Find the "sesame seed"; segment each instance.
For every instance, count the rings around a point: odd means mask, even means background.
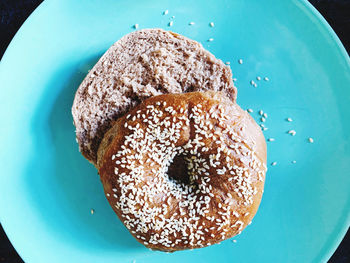
[[[228,61],[224,63],[227,65],[230,65],[230,62]]]
[[[167,15],[169,11],[168,10],[164,10],[166,11],[163,11],[163,15]]]
[[[189,25],[195,25],[195,22],[189,22]]]
[[[267,120],[263,117],[260,118],[261,122],[265,122]]]
[[[291,122],[293,121],[292,118],[288,117],[287,119],[286,117],[286,121]]]
[[[263,116],[263,111],[261,110],[259,110],[259,115]]]
[[[267,113],[263,113],[263,117],[266,118],[268,117]]]
[[[295,164],[297,162],[294,160],[293,159],[292,164]]]
[[[309,139],[308,137],[308,142],[311,143],[315,142],[314,141],[314,139],[310,137]]]
[[[259,81],[262,79],[260,78],[262,77],[258,76],[255,78]]]
[[[138,29],[139,28],[139,24],[134,24],[133,28],[134,26],[134,29]]]
[[[214,38],[210,38],[206,41],[210,42],[214,41]]]
[[[277,165],[277,162],[273,162],[272,161],[271,166],[273,166]]]
[[[275,141],[275,139],[273,138],[269,138],[268,141],[271,142]]]
[[[243,59],[239,59],[238,62],[239,64],[243,64]]]
[[[250,84],[254,86],[255,84],[254,80],[252,80],[251,79]]]
[[[214,23],[212,22],[209,23],[210,27],[214,27]]]
[[[253,110],[249,108],[248,110],[247,108],[247,112],[252,113],[253,111]]]
[[[269,78],[268,77],[264,77],[265,82],[266,81],[269,81]]]
[[[295,130],[288,130],[290,131],[286,132],[292,136],[295,136],[296,132]]]
[[[232,241],[233,243],[237,243],[237,240],[233,239]]]
[[[170,21],[168,24],[169,27],[172,27],[173,25],[173,21]]]
[[[94,214],[95,210],[93,209],[91,209],[91,214]]]
[[[233,78],[234,83],[236,80],[237,82],[237,78]]]

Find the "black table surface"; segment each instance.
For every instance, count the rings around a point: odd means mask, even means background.
[[[26,19],[43,0],[0,0],[0,59],[14,35]],[[310,1],[329,23],[337,34],[345,47],[348,53],[350,53],[350,0],[310,0]],[[23,262],[12,246],[2,228],[0,226],[0,262],[13,263]],[[329,261],[332,263],[350,263],[350,231],[348,230],[347,234]]]

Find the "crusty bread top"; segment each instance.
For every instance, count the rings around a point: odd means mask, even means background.
[[[208,90],[223,91],[231,100],[235,101],[236,91],[233,84],[231,70],[222,61],[217,59],[209,52],[204,49],[201,44],[178,34],[160,29],[145,29],[128,34],[115,43],[101,58],[88,74],[77,90],[72,109],[77,138],[81,153],[90,161],[96,165],[96,156],[98,147],[104,134],[111,126],[111,122],[115,120],[127,112],[130,108],[135,106],[145,99],[152,96],[169,93],[181,93],[193,91],[204,91]]]
[[[224,93],[208,91],[183,94],[168,94],[151,97],[117,120],[104,137],[98,151],[98,169],[108,201],[120,219],[135,238],[149,248],[167,251],[173,251],[207,246],[231,237],[243,230],[251,221],[259,206],[263,191],[266,167],[266,143],[260,128],[248,113],[226,97]],[[188,168],[172,170],[172,162],[177,168],[182,165]],[[183,158],[181,162],[174,164],[176,157]]]

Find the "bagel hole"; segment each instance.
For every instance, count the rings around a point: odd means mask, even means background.
[[[195,86],[192,85],[188,87],[186,91],[187,92],[193,92],[197,90]]]
[[[173,180],[177,183],[186,185],[190,184],[190,178],[186,160],[184,155],[177,155],[173,160],[168,169],[168,175],[169,179]]]

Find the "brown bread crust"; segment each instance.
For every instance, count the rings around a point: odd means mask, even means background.
[[[238,234],[250,223],[256,212],[260,203],[263,191],[266,168],[266,143],[260,128],[251,117],[222,92],[192,92],[185,94],[171,94],[152,97],[144,101],[126,115],[117,120],[104,137],[99,149],[97,165],[107,198],[114,211],[136,239],[149,248],[165,251],[172,251],[202,247],[217,243]],[[175,166],[171,164],[178,156],[182,156],[182,161],[177,162]],[[187,173],[179,166],[186,164]]]

